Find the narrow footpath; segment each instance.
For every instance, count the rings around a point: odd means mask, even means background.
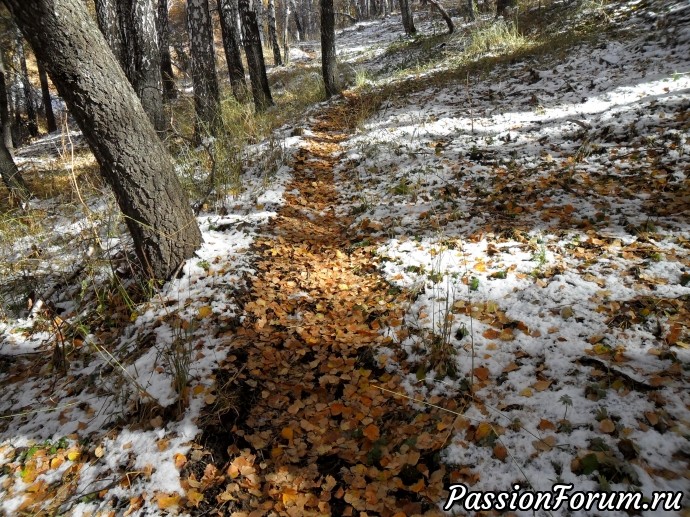
[[[409,401],[390,392],[404,393],[399,377],[386,373],[377,356],[377,345],[389,339],[381,334],[381,328],[401,326],[407,297],[382,280],[372,260],[372,245],[351,241],[334,211],[338,198],[334,184],[333,168],[338,162],[358,100],[352,97],[330,104],[309,128],[312,133],[294,159],[294,180],[286,189],[286,204],[255,244],[256,274],[250,279],[250,294],[244,305],[244,319],[233,341],[231,354],[216,375],[216,401],[202,418],[206,428],[196,456],[200,461],[188,463],[183,474],[205,485],[204,498],[198,509],[250,515],[376,515],[389,516],[436,515],[444,490],[453,479],[439,461],[439,453],[450,437],[455,415],[444,411],[414,409]],[[454,401],[434,401],[446,405]]]

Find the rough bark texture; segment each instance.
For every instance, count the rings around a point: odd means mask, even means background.
[[[167,279],[186,259],[191,257],[201,242],[201,236],[184,191],[175,175],[170,155],[159,139],[130,84],[81,0],[2,0],[9,8],[27,40],[31,43],[37,57],[45,66],[60,94],[79,125],[101,168],[101,173],[112,187],[133,238],[136,253],[148,275],[156,279]]]
[[[10,192],[11,196],[16,198],[23,204],[29,200],[31,196],[29,189],[20,174],[10,152],[4,144],[4,140],[0,140],[0,176]]]
[[[468,18],[470,21],[474,21],[476,17],[475,11],[474,0],[467,0]]]
[[[249,0],[239,0],[238,5],[242,29],[242,38],[248,65],[254,102],[257,111],[260,112],[273,105],[273,102],[267,77],[266,72],[258,26],[255,12],[249,8]]]
[[[187,0],[187,16],[191,54],[191,62],[196,118],[196,133],[198,139],[203,129],[213,134],[220,114],[220,97],[215,64],[215,55],[213,45],[213,35],[208,0]]]
[[[327,98],[336,95],[340,92],[337,70],[335,39],[335,16],[333,6],[333,0],[321,0],[321,42],[322,64],[322,71]]]
[[[220,23],[224,48],[232,90],[236,99],[240,100],[243,96],[246,89],[245,73],[241,58],[239,39],[236,22],[238,14],[236,0],[218,0],[218,6]]]
[[[125,71],[145,110],[157,131],[164,131],[166,123],[163,107],[163,92],[157,24],[157,0],[119,0],[121,7],[121,17],[120,22],[126,33],[125,44],[126,65]]]
[[[286,0],[284,0],[283,4],[283,33],[282,37],[283,41],[283,63],[287,66],[289,63],[289,25],[290,7],[290,3]]]
[[[416,33],[416,29],[414,23],[411,6],[411,0],[399,0],[399,3],[401,11],[403,25],[405,32],[409,35],[413,35]]]
[[[49,133],[53,132],[57,130],[57,124],[52,106],[52,102],[47,74],[43,66],[38,61],[38,69],[41,87],[44,112],[46,117],[47,129]]]
[[[289,0],[294,16],[295,25],[297,32],[298,41],[304,41],[305,37],[303,26],[300,20],[300,13],[297,7],[295,0]]]
[[[16,37],[16,53],[20,64],[21,74],[21,82],[25,100],[27,119],[27,125],[30,135],[35,138],[38,134],[38,123],[36,109],[33,101],[32,90],[32,86],[29,79],[23,40],[21,34],[17,28]]]
[[[439,2],[435,0],[427,0],[440,14],[446,23],[448,27],[448,33],[451,34],[454,32],[454,24],[451,18],[447,12]]]
[[[268,0],[268,25],[269,41],[272,48],[274,59],[274,66],[280,66],[283,64],[278,41],[276,23],[275,0]]]
[[[168,6],[168,0],[158,0],[157,30],[161,65],[161,72],[164,96],[168,99],[172,99],[177,97],[177,89],[175,83],[174,73],[172,67],[172,62],[170,50],[169,37]]]
[[[12,126],[9,107],[7,85],[5,76],[5,72],[3,54],[0,49],[0,125],[2,129],[2,134],[1,136],[4,146],[9,149],[13,149],[13,143],[11,127]]]
[[[118,4],[118,0],[96,0],[95,3],[97,20],[99,27],[107,42],[111,50],[120,64],[124,66],[124,48],[122,28],[120,22],[120,18]]]

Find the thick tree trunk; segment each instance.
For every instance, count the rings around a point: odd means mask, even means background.
[[[239,42],[239,35],[236,29],[237,11],[237,7],[236,0],[218,0],[218,6],[220,23],[225,55],[233,94],[237,100],[241,100],[246,89],[245,72],[242,63]]]
[[[337,70],[335,39],[335,18],[333,6],[333,0],[321,0],[321,42],[322,64],[322,71],[327,98],[336,95],[340,92]]]
[[[427,0],[440,14],[446,23],[448,27],[448,34],[452,34],[454,31],[454,24],[451,18],[447,12],[440,3],[436,0]]]
[[[49,133],[53,132],[57,130],[57,125],[52,105],[52,101],[50,91],[47,74],[43,66],[38,61],[38,69],[42,94],[42,98],[47,125],[47,129]]]
[[[104,38],[90,17],[82,0],[2,0],[9,8],[27,40],[31,43],[38,60],[42,61],[62,97],[79,125],[101,168],[101,172],[113,189],[132,236],[136,252],[147,274],[158,280],[169,278],[186,259],[191,257],[201,242],[201,236],[186,195],[176,176],[170,155],[159,139],[140,102]]]
[[[10,192],[10,196],[18,199],[23,206],[31,197],[30,191],[20,174],[10,152],[4,144],[4,141],[0,140],[0,176]]]
[[[5,78],[4,57],[2,52],[0,49],[0,125],[2,129],[2,133],[1,137],[4,146],[8,149],[13,149],[13,143],[11,126],[12,126],[9,107],[9,102],[6,79]]]
[[[243,43],[248,65],[254,102],[257,112],[263,111],[274,104],[272,98],[266,72],[258,26],[256,18],[256,13],[250,9],[248,0],[239,0],[238,4],[241,21]]]
[[[96,14],[98,25],[108,44],[111,50],[120,64],[124,67],[125,63],[124,45],[122,28],[120,22],[120,17],[118,4],[118,0],[95,0]]]
[[[161,64],[161,73],[163,88],[163,92],[166,99],[172,99],[177,97],[177,89],[175,83],[174,73],[172,67],[172,62],[170,50],[169,35],[168,8],[168,0],[158,0],[157,30]]]
[[[269,40],[272,48],[274,59],[274,66],[283,66],[277,34],[276,22],[275,1],[273,0],[268,0],[268,26]]]
[[[190,45],[192,76],[196,116],[196,134],[198,139],[204,131],[215,135],[215,129],[220,117],[220,96],[216,70],[212,28],[208,0],[187,0],[187,11]]]
[[[33,89],[29,79],[23,40],[18,28],[16,31],[16,51],[20,66],[21,74],[21,82],[25,100],[27,119],[27,125],[30,135],[35,138],[38,134],[38,122],[36,110],[33,99],[32,91]]]
[[[416,29],[414,23],[411,6],[411,0],[399,0],[400,10],[401,8],[402,21],[404,29],[407,35],[413,35],[416,33]]]

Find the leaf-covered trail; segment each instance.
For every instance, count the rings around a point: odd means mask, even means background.
[[[358,102],[353,98],[329,105],[312,125],[310,137],[294,159],[294,181],[286,190],[286,205],[269,225],[265,236],[256,240],[257,272],[250,282],[250,299],[244,304],[245,318],[233,341],[233,349],[217,377],[217,404],[211,405],[205,419],[209,423],[202,441],[211,455],[195,454],[202,461],[188,464],[186,472],[200,491],[216,484],[216,489],[205,494],[204,504],[214,505],[212,493],[223,510],[292,515],[358,515],[361,511],[383,515],[437,514],[447,472],[438,463],[438,452],[447,440],[454,416],[445,412],[412,411],[408,402],[381,389],[404,393],[399,379],[378,366],[376,345],[387,339],[379,329],[399,325],[405,308],[405,297],[382,280],[372,263],[371,248],[350,241],[333,209],[338,202],[333,182],[333,166],[339,161],[340,143],[346,138],[348,128],[342,126]],[[204,470],[202,486],[196,484]]]

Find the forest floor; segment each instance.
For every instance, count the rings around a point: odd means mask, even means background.
[[[3,244],[4,306],[1,320],[0,512],[15,514],[142,515],[169,513],[220,515],[440,515],[451,485],[463,483],[475,490],[550,490],[553,483],[572,483],[575,490],[640,492],[649,503],[655,490],[683,495],[680,507],[662,514],[687,516],[690,506],[690,116],[690,10],[684,2],[617,1],[582,12],[572,9],[572,41],[482,52],[470,65],[454,62],[468,41],[468,24],[446,37],[435,20],[419,23],[423,37],[402,40],[398,18],[358,25],[339,34],[341,58],[362,77],[360,86],[309,111],[301,126],[280,129],[284,163],[269,180],[257,165],[246,170],[244,195],[228,200],[223,212],[199,215],[205,244],[177,277],[146,302],[125,294],[110,277],[122,268],[125,237],[117,233],[107,197],[91,197],[65,211],[63,199],[47,197],[33,207],[51,231],[34,230],[32,221]],[[36,285],[53,312],[19,309]],[[576,32],[585,19],[604,28],[595,39]],[[41,153],[36,146],[19,153],[23,165]],[[88,263],[97,241],[104,259]],[[447,514],[473,514],[457,504]],[[613,509],[596,511],[597,515],[628,515]]]

